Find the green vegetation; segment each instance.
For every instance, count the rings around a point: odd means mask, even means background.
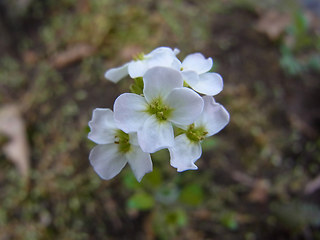
[[[17,15],[9,13],[0,17],[0,31],[3,36],[0,40],[0,111],[7,104],[17,104],[26,128],[26,135],[30,152],[29,177],[23,178],[12,161],[0,151],[0,239],[161,239],[223,239],[228,240],[245,239],[249,240],[290,239],[320,239],[318,230],[320,222],[319,191],[316,180],[320,171],[319,104],[319,36],[307,19],[305,11],[279,1],[265,1],[261,3],[249,0],[211,1],[180,0],[166,1],[139,0],[135,1],[100,0],[31,0],[29,5]],[[94,107],[112,108],[115,99],[120,93],[132,91],[141,95],[143,88],[143,79],[123,79],[116,85],[104,79],[104,70],[125,63],[141,52],[147,53],[158,46],[178,47],[186,54],[199,51],[213,58],[214,68],[224,79],[224,91],[215,97],[218,102],[222,102],[231,115],[230,124],[221,132],[203,142],[203,155],[196,163],[200,170],[178,173],[169,165],[169,154],[166,149],[153,154],[154,170],[138,183],[128,166],[115,178],[109,181],[100,180],[90,165],[88,155],[94,144],[87,139],[89,121]],[[293,18],[283,37],[274,43],[255,30],[255,25],[263,11],[285,9]],[[0,148],[12,140],[0,132]],[[8,1],[0,6],[0,10],[12,9]],[[286,37],[292,40],[288,43]]]
[[[280,60],[280,64],[288,74],[293,75],[300,75],[304,73],[309,71],[313,71],[320,72],[320,35],[313,33],[311,29],[310,24],[305,14],[301,11],[298,11],[292,14],[293,20],[290,26],[288,27],[286,35],[287,41],[284,41],[281,47],[281,52],[282,56]]]

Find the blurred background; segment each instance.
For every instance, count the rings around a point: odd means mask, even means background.
[[[0,236],[0,240],[23,239],[118,239],[165,240],[212,239],[237,240],[320,239],[320,108],[320,0],[261,1],[247,0],[163,0],[159,1],[143,0],[0,0]],[[200,52],[214,60],[214,71],[220,73],[224,79],[224,89],[216,98],[231,114],[231,123],[218,134],[203,142],[203,156],[196,162],[200,170],[178,173],[169,165],[169,154],[165,149],[153,155],[154,171],[144,177],[139,185],[128,166],[111,181],[103,181],[94,172],[88,161],[88,155],[94,144],[87,139],[88,126],[93,109],[98,107],[111,108],[118,94],[129,91],[130,79],[124,80],[115,85],[102,77],[108,68],[122,65],[139,52],[147,53],[159,46],[177,47],[182,51],[178,56],[181,60],[190,53]]]

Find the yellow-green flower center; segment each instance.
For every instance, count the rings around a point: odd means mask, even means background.
[[[120,129],[116,131],[116,133],[114,143],[118,145],[118,149],[120,153],[126,153],[131,150],[131,145],[129,141],[129,135],[121,130]]]
[[[186,133],[185,133],[189,140],[193,141],[194,142],[198,142],[204,140],[205,137],[208,133],[205,128],[201,126],[199,127],[195,127],[194,124],[191,124],[186,131]]]
[[[156,99],[155,99],[150,103],[148,107],[147,112],[152,115],[155,115],[158,120],[161,121],[166,121],[170,116],[173,110],[173,109],[166,105],[165,105],[161,99],[162,98],[158,98]]]

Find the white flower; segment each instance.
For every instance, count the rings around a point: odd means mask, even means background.
[[[137,138],[136,133],[128,134],[117,128],[114,121],[113,112],[109,109],[96,108],[93,112],[92,120],[88,123],[91,130],[87,137],[98,145],[91,150],[89,157],[90,162],[97,174],[102,178],[108,180],[112,178],[118,174],[126,164],[128,162],[135,176],[139,182],[145,174],[152,171],[152,162],[149,154],[142,151],[137,142]]]
[[[190,125],[185,127],[185,133],[177,136],[174,141],[174,145],[171,147],[169,147],[170,157],[170,162],[173,167],[177,168],[178,173],[179,172],[187,170],[194,170],[198,168],[194,163],[199,159],[202,153],[201,142],[204,138],[209,137],[217,133],[225,127],[228,123],[230,118],[229,114],[225,108],[221,105],[215,102],[214,98],[209,96],[203,96],[204,104],[203,111],[198,119],[194,123]]]
[[[191,88],[198,92],[206,95],[213,96],[217,94],[222,91],[223,87],[223,82],[222,78],[219,74],[215,73],[209,72],[212,67],[213,63],[212,58],[206,58],[200,53],[194,53],[189,55],[181,62],[176,58],[173,63],[172,67],[178,70],[180,70],[184,80]]]
[[[178,48],[173,50],[171,48],[165,47],[160,47],[153,50],[153,51],[146,55],[142,54],[136,55],[135,59],[119,67],[110,69],[105,73],[105,78],[115,83],[116,83],[123,78],[129,74],[131,78],[142,77],[147,70],[153,67],[158,66],[167,66],[167,67],[171,66],[176,56],[179,52]]]
[[[143,96],[131,93],[124,93],[117,98],[114,105],[114,116],[117,126],[127,133],[132,132],[137,132],[139,145],[144,152],[152,153],[161,149],[173,146],[174,139],[173,124],[182,125],[186,125],[190,124],[201,114],[203,107],[203,101],[201,97],[191,89],[183,87],[183,81],[180,73],[172,68],[162,67],[154,67],[147,71],[143,77],[144,85]]]

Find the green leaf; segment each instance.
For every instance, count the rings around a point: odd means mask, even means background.
[[[313,56],[309,59],[308,64],[307,62],[309,68],[314,70],[316,71],[320,71],[320,56],[315,55],[317,56]]]
[[[157,190],[156,195],[155,195],[157,200],[162,203],[168,205],[170,205],[174,203],[177,199],[179,195],[179,191],[178,190],[175,186],[176,185],[169,185],[163,186]]]
[[[293,55],[291,51],[288,47],[284,46],[281,47],[282,56],[280,60],[280,64],[281,66],[288,74],[293,75],[297,75],[303,72],[303,67],[297,60]]]
[[[236,214],[232,212],[228,212],[224,214],[223,214],[220,220],[221,224],[231,230],[236,230],[238,227],[238,223],[236,219]]]
[[[297,31],[297,33],[296,33],[298,36],[303,35],[307,32],[308,28],[308,21],[306,17],[302,11],[299,11],[295,13],[294,18],[294,25]]]
[[[130,86],[130,90],[132,93],[139,94],[137,95],[143,94],[143,90],[144,86],[143,78],[141,77],[136,78],[134,79],[134,83]]]
[[[158,168],[154,168],[152,172],[146,175],[145,176],[142,180],[142,183],[146,183],[151,185],[153,187],[157,187],[162,184],[163,180],[161,173],[161,172]]]
[[[202,149],[203,151],[207,151],[210,150],[216,146],[218,141],[216,140],[218,139],[212,138],[207,138],[201,143]]]
[[[166,223],[170,225],[177,226],[181,227],[186,225],[187,221],[187,216],[184,210],[179,209],[177,210],[168,212],[165,217],[165,219]]]
[[[85,128],[85,132],[87,135],[90,131],[90,128],[91,127],[87,126]]]
[[[180,196],[179,200],[183,203],[184,203],[195,206],[200,204],[202,203],[204,198],[204,194],[202,188],[197,184],[191,184],[193,185],[189,185],[183,188],[180,194]]]
[[[152,153],[151,157],[152,155],[153,162],[159,161],[160,163],[160,161],[163,162],[163,159],[168,159],[169,157],[169,153],[167,149],[163,149],[158,151],[154,153]]]
[[[136,179],[134,175],[133,176],[132,172],[127,171],[124,175],[123,173],[123,182],[125,186],[129,189],[134,190],[140,188],[140,184],[139,183]]]
[[[133,209],[142,210],[147,210],[151,209],[154,205],[155,203],[153,197],[146,193],[142,192],[141,193],[137,193],[130,197],[127,203],[128,207]]]

